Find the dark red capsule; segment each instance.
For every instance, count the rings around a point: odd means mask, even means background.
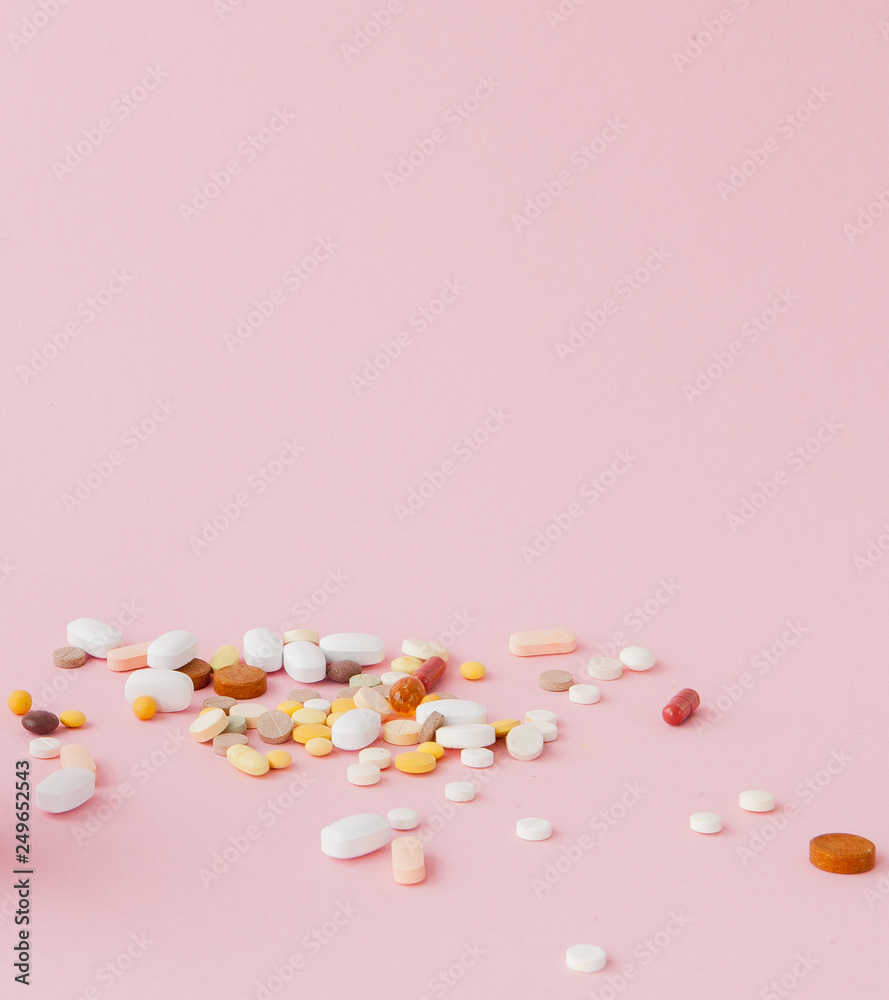
[[[700,695],[692,689],[686,688],[678,692],[663,709],[662,714],[664,721],[673,726],[681,725],[700,705]]]

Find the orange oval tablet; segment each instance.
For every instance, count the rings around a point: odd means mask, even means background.
[[[810,842],[810,861],[815,867],[828,872],[847,874],[861,873],[873,869],[875,865],[875,846],[870,840],[856,835],[841,833],[831,833],[815,837]]]
[[[321,724],[304,724],[295,726],[292,735],[293,740],[303,744],[307,743],[309,739],[320,738],[330,739],[331,730],[328,726]]]

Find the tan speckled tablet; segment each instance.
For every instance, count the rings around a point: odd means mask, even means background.
[[[226,732],[214,737],[212,745],[215,753],[225,757],[229,746],[238,745],[248,745],[248,739],[246,735],[235,733],[228,733]]]
[[[344,687],[337,690],[335,694],[335,699],[352,699],[355,693],[355,689],[351,687]]]
[[[236,699],[230,697],[216,696],[211,696],[203,700],[202,708],[220,708],[227,714],[236,703]]]
[[[382,738],[388,744],[400,746],[410,746],[415,745],[419,742],[418,737],[420,726],[417,722],[407,719],[399,719],[384,723],[382,727]]]
[[[210,684],[212,673],[210,666],[208,662],[198,658],[194,658],[188,663],[178,669],[178,672],[188,675],[193,683],[195,690],[202,689]]]
[[[554,692],[558,692],[567,691],[573,683],[573,678],[572,674],[566,671],[558,670],[548,670],[542,672],[539,677],[539,686],[544,690]]]
[[[213,674],[213,686],[216,694],[243,700],[257,698],[267,691],[267,674],[265,670],[244,664],[237,664],[216,670]]]
[[[445,724],[445,717],[442,713],[433,711],[425,720],[419,730],[417,743],[422,743],[434,741],[436,730]]]
[[[317,689],[302,688],[292,690],[287,693],[286,700],[299,702],[302,705],[305,701],[317,698],[319,693]],[[348,697],[351,697],[352,691],[348,689]]]
[[[361,666],[357,661],[351,660],[339,660],[331,662],[327,666],[327,679],[339,683],[344,684],[349,682],[351,677],[360,674],[362,670]]]
[[[374,688],[362,687],[356,689],[353,699],[356,709],[369,709],[378,713],[382,717],[388,716],[392,711],[391,706],[387,699],[380,694]]]
[[[85,651],[76,646],[66,646],[55,650],[53,653],[53,662],[55,666],[66,669],[82,667],[87,657]]]
[[[563,629],[554,629],[550,630],[536,630],[511,633],[509,640],[509,653],[520,656],[527,656],[546,655],[571,652],[576,649],[577,642],[576,633]]]
[[[277,710],[272,710],[265,713],[259,717],[256,726],[258,736],[265,744],[280,744],[289,741],[294,727],[293,721],[287,713]]]

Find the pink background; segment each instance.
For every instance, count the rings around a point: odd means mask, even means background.
[[[278,995],[280,966],[299,965],[287,995],[611,998],[885,996],[889,882],[884,687],[889,501],[881,443],[887,428],[889,8],[883,3],[582,4],[530,3],[407,2],[387,19],[380,3],[73,3],[9,0],[0,78],[6,158],[2,212],[2,605],[6,688],[29,687],[41,708],[81,707],[90,720],[80,734],[100,766],[96,798],[67,816],[34,815],[33,998]],[[181,627],[198,632],[203,657],[255,626],[377,631],[394,657],[404,637],[454,637],[446,690],[485,702],[491,719],[553,707],[561,734],[533,764],[499,755],[474,801],[440,820],[444,782],[465,776],[455,753],[426,778],[388,772],[373,789],[347,785],[344,752],[253,781],[185,737],[193,712],[136,722],[101,660],[65,674],[49,661],[72,617],[123,621],[128,643]],[[429,870],[422,887],[396,886],[386,851],[346,863],[319,854],[319,828],[342,815],[400,805],[422,811]],[[536,687],[540,669],[567,666],[580,678],[588,656],[633,640],[656,650],[656,669],[603,684],[600,704],[584,708]],[[877,843],[877,870],[849,879],[818,872],[806,860],[810,837],[833,830],[861,833]],[[579,634],[577,655],[520,661],[506,652],[512,630],[567,626]],[[12,772],[29,739],[11,715],[3,726],[5,885],[11,888]],[[690,684],[705,701],[696,723],[670,730],[658,717],[669,696]],[[577,941],[603,945],[609,966],[593,977],[567,971],[563,950]],[[770,817],[741,813],[736,797],[745,787],[774,790],[780,806]],[[518,841],[513,823],[528,814],[550,818],[556,834],[544,844]],[[719,811],[726,828],[715,838],[690,833],[689,813]],[[186,221],[182,207],[223,171],[228,182]],[[269,313],[241,343],[226,344],[258,301]],[[486,662],[489,676],[474,686],[456,673],[466,658]],[[15,929],[5,888],[0,906],[7,963]],[[222,529],[208,545],[189,543],[216,514]],[[205,886],[199,873],[228,853],[229,869]],[[294,686],[283,673],[270,678],[269,704]],[[557,350],[587,320],[572,353]],[[33,761],[35,782],[57,763]]]

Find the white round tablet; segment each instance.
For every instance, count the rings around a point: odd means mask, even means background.
[[[751,812],[767,812],[772,811],[775,807],[776,800],[774,794],[763,790],[748,790],[742,791],[739,795],[739,805],[741,809]]]
[[[620,660],[615,658],[600,656],[590,658],[588,665],[588,673],[593,679],[602,680],[611,680],[620,678],[622,674],[623,666]]]
[[[537,722],[556,723],[557,719],[555,713],[549,710],[530,710],[525,713],[525,724],[532,724]]]
[[[534,721],[529,724],[538,729],[542,733],[545,743],[554,741],[558,736],[558,728],[555,723],[544,721]]]
[[[714,834],[720,832],[722,828],[722,818],[717,814],[710,812],[698,812],[690,815],[690,827],[693,831],[704,834]]]
[[[308,700],[303,703],[303,708],[315,709],[320,710],[325,712],[329,712],[331,708],[331,703],[329,700],[322,698],[314,698]]]
[[[494,761],[494,754],[490,749],[482,747],[483,748],[466,748],[461,751],[461,763],[466,766],[476,768],[485,768],[493,765]]]
[[[419,814],[416,810],[404,807],[390,809],[386,816],[392,829],[402,831],[415,829],[419,824]]]
[[[391,762],[391,751],[385,748],[379,747],[367,747],[359,752],[358,759],[360,763],[368,763],[373,764],[382,770],[390,766]]]
[[[552,835],[552,827],[550,821],[542,818],[534,817],[519,819],[516,824],[516,832],[518,837],[524,840],[533,842],[546,840]]]
[[[600,700],[600,691],[596,686],[585,684],[577,684],[571,686],[568,691],[569,700],[578,704],[594,704]]]
[[[410,675],[407,673],[399,671],[389,671],[381,674],[380,677],[381,684],[386,685],[391,685],[401,679]]]
[[[542,752],[544,741],[543,734],[533,726],[528,724],[515,727],[508,732],[506,738],[507,751],[513,758],[522,761],[530,761],[539,757]]]
[[[460,802],[465,802],[472,801],[475,796],[475,786],[468,782],[450,782],[445,785],[445,797],[451,801]]]
[[[40,759],[50,759],[59,757],[62,743],[58,740],[50,737],[42,737],[31,740],[30,744],[30,756]]]
[[[651,668],[656,662],[654,653],[648,648],[641,646],[628,646],[621,650],[619,654],[619,659],[623,666],[630,670],[637,671],[645,671]]]
[[[361,762],[347,766],[347,780],[354,785],[366,786],[378,783],[381,775],[380,768],[373,764]]]
[[[605,951],[599,946],[587,944],[578,944],[568,948],[566,952],[566,962],[570,970],[588,973],[599,971],[605,966],[607,959]]]

